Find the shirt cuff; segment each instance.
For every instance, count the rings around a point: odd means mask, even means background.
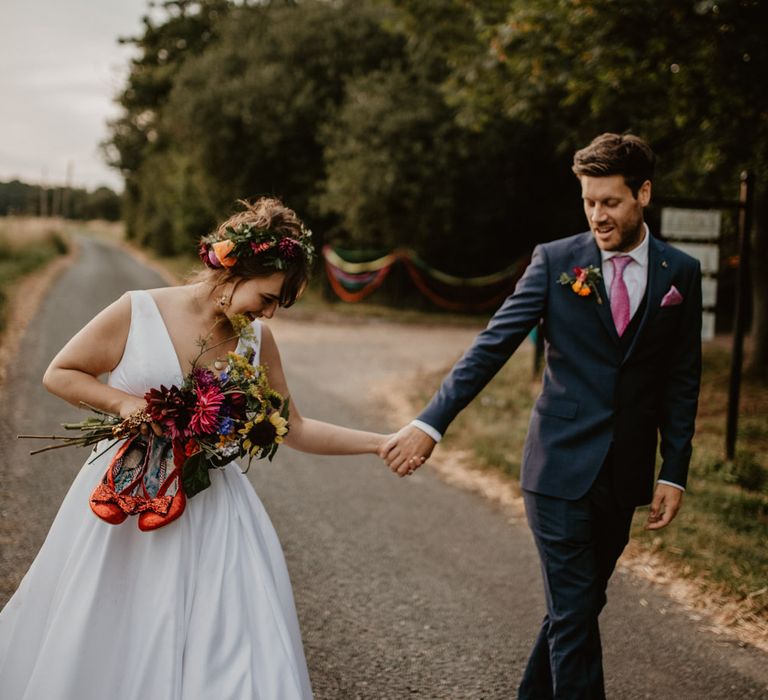
[[[410,424],[425,433],[430,437],[437,443],[441,442],[442,437],[441,433],[431,426],[417,419],[410,421]]]
[[[659,484],[665,484],[676,488],[684,492],[685,492],[685,488],[682,486],[678,484],[668,481],[659,479],[657,482]]]

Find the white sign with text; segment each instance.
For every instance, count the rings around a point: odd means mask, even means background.
[[[702,340],[713,340],[715,333],[715,310],[717,299],[717,276],[719,271],[720,255],[718,241],[720,236],[722,220],[722,211],[671,208],[662,208],[661,233],[663,238],[682,251],[699,260],[702,272],[702,305],[704,309],[702,317]]]
[[[661,230],[662,234],[666,239],[675,240],[683,239],[698,240],[717,240],[720,235],[722,219],[722,212],[717,210],[703,210],[672,208],[662,208]]]

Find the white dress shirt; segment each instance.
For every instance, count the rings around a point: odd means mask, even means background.
[[[614,265],[607,262],[614,256],[626,255],[632,258],[632,262],[628,263],[624,269],[623,278],[627,288],[630,304],[630,319],[634,316],[642,300],[646,290],[648,273],[649,232],[647,225],[643,223],[644,229],[644,236],[642,242],[635,248],[629,252],[601,251],[602,265],[602,274],[609,301],[611,296],[611,284],[613,280],[614,272]]]

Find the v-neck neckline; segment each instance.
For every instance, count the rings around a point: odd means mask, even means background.
[[[181,360],[162,313],[157,302],[150,292],[143,290],[144,293],[148,296],[161,323],[171,352],[175,360],[179,373],[182,378],[186,375],[183,369]],[[241,341],[238,337],[238,340],[234,352],[239,352]]]

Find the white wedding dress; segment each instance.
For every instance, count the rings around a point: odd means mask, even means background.
[[[236,462],[211,471],[211,486],[189,500],[181,518],[155,531],[141,532],[134,516],[116,527],[97,518],[89,508],[89,496],[105,471],[115,449],[84,465],[66,496],[42,548],[16,592],[0,614],[0,699],[5,700],[290,700],[312,697],[290,582],[280,543],[260,500]],[[132,320],[124,354],[108,384],[140,397],[151,387],[168,386],[181,380],[179,362],[159,310],[148,292],[131,292]],[[257,340],[260,336],[260,322],[254,322]]]

